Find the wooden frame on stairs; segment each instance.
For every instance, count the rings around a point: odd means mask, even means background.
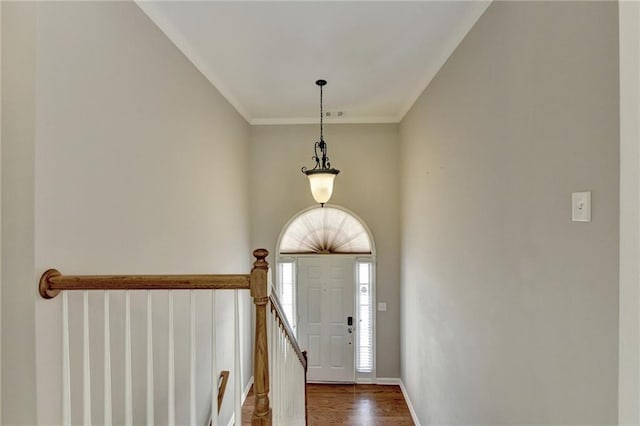
[[[269,301],[268,288],[268,262],[265,260],[269,252],[265,249],[257,249],[252,253],[256,259],[251,272],[251,293],[255,306],[255,331],[254,354],[254,387],[255,403],[252,418],[252,426],[270,426],[272,423],[272,417],[271,408],[269,404],[269,362],[267,336],[267,313],[266,308]]]

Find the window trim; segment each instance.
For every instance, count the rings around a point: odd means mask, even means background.
[[[377,375],[377,323],[377,299],[376,276],[376,260],[375,256],[357,256],[354,260],[354,269],[355,299],[354,303],[356,303],[355,309],[357,325],[360,323],[358,302],[359,294],[358,269],[360,263],[370,263],[370,278],[371,310],[372,321],[371,322],[372,344],[372,368],[370,372],[359,372],[357,369],[358,352],[359,344],[356,345],[356,350],[354,350],[354,357],[356,380],[357,383],[375,383]],[[360,330],[356,327],[356,339],[360,339]]]
[[[361,253],[333,253],[330,255],[346,255],[367,257],[371,257],[375,258],[376,254],[376,245],[371,231],[365,221],[352,211],[339,205],[331,204],[325,204],[325,206],[340,210],[355,218],[364,228],[368,236],[370,247],[370,253],[365,254]],[[276,251],[278,255],[278,258],[283,257],[289,257],[308,255],[326,255],[328,254],[314,253],[282,253],[281,248],[282,240],[289,227],[297,218],[311,210],[321,208],[315,205],[299,211],[289,219],[282,229],[278,237],[276,244]]]
[[[298,279],[298,271],[297,258],[294,256],[279,256],[277,260],[276,275],[276,294],[281,304],[283,303],[282,297],[283,291],[282,275],[281,268],[284,263],[293,263],[292,292],[293,303],[292,310],[292,322],[289,318],[285,318],[292,323],[289,324],[294,332],[294,335],[297,339],[297,334],[298,314],[297,310],[298,300],[297,301],[298,293],[297,289]]]
[[[376,321],[377,306],[376,299],[376,265],[374,256],[359,256],[354,259],[354,271],[355,275],[354,279],[355,287],[356,318],[357,324],[360,324],[360,294],[359,269],[361,264],[365,264],[369,265],[369,291],[371,315],[371,371],[358,371],[358,359],[360,355],[359,351],[360,347],[360,327],[356,328],[356,337],[357,341],[355,353],[355,361],[356,377],[375,381],[376,375]]]

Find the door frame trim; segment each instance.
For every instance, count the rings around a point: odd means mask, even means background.
[[[371,373],[361,373],[360,378],[356,366],[356,350],[354,350],[354,383],[364,383],[376,380],[377,376],[377,261],[375,240],[369,227],[365,221],[358,215],[349,209],[339,205],[331,204],[327,204],[324,206],[341,210],[358,220],[367,233],[371,247],[371,254],[345,253],[321,254],[316,253],[286,254],[280,254],[280,248],[284,234],[292,223],[301,215],[311,210],[319,208],[317,205],[310,206],[299,211],[290,218],[281,229],[276,244],[276,254],[275,283],[274,290],[279,292],[281,279],[279,266],[281,262],[293,260],[295,263],[295,305],[296,325],[298,321],[298,287],[299,276],[298,259],[306,257],[327,256],[348,256],[354,258],[353,278],[354,282],[354,310],[357,314],[357,308],[356,304],[358,296],[358,287],[356,281],[356,262],[359,260],[369,260],[372,264],[372,300],[373,318],[372,322],[373,350],[373,367]],[[356,339],[360,335],[356,333]]]
[[[276,282],[274,287],[275,291],[279,291],[280,284],[280,279],[279,275],[280,271],[279,264],[282,261],[293,261],[295,264],[295,294],[294,298],[295,304],[296,325],[299,321],[298,311],[299,299],[298,301],[299,292],[298,288],[299,278],[299,273],[298,258],[311,258],[320,256],[324,257],[328,256],[337,257],[349,257],[353,259],[353,292],[354,297],[353,306],[354,312],[357,320],[359,320],[357,307],[358,289],[356,280],[357,276],[356,265],[359,260],[372,262],[372,305],[373,313],[372,317],[373,357],[373,364],[371,373],[358,373],[356,360],[357,352],[354,347],[354,381],[351,383],[369,383],[374,382],[377,378],[377,261],[376,256],[372,255],[340,254],[303,254],[295,255],[288,254],[277,256],[276,266]],[[359,330],[356,329],[355,340],[359,339]],[[296,327],[296,333],[299,328],[300,327]]]

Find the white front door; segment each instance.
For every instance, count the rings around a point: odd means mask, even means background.
[[[302,257],[298,259],[298,312],[299,316],[298,335],[302,348],[308,350],[308,381],[355,382],[354,371],[354,261],[354,257],[324,255],[326,256]],[[347,324],[351,317],[351,325]]]

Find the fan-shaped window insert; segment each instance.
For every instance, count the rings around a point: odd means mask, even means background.
[[[325,206],[324,208],[316,208],[304,212],[292,220],[282,236],[279,250],[281,254],[343,254],[347,253],[358,254],[372,254],[372,246],[368,232],[361,222],[354,216],[340,209]]]

